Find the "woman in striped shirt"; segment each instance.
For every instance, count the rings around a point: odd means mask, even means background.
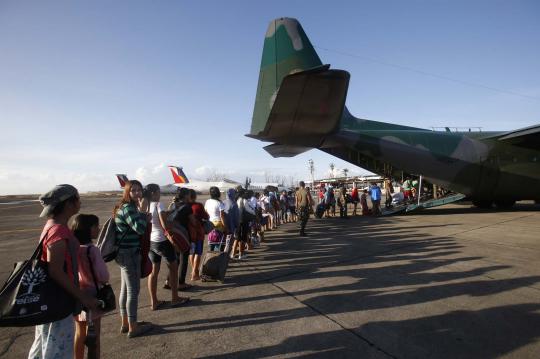
[[[121,201],[114,209],[114,215],[116,227],[116,234],[119,245],[119,249],[116,260],[121,270],[121,289],[119,297],[119,309],[122,322],[121,333],[127,333],[129,338],[135,337],[143,334],[147,332],[151,329],[151,325],[137,325],[137,312],[141,273],[141,248],[140,237],[144,234],[151,216],[147,212],[148,205],[142,197],[142,186],[140,182],[133,180],[126,183]]]

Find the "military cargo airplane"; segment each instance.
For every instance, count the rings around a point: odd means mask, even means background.
[[[245,136],[272,143],[264,148],[274,157],[291,157],[311,149],[316,148],[382,176],[401,177],[402,173],[422,175],[430,182],[470,197],[475,205],[482,207],[510,207],[518,200],[540,200],[540,125],[507,132],[466,132],[436,131],[356,118],[350,114],[345,105],[350,74],[343,70],[334,70],[322,63],[298,21],[291,18],[281,18],[271,21],[265,37],[256,98],[250,133]]]

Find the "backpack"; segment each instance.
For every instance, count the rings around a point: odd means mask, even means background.
[[[166,228],[164,228],[164,233],[168,240],[172,242],[178,251],[184,253],[189,251],[191,247],[189,234],[188,230],[181,225],[176,219],[176,217],[181,209],[188,204],[185,204],[180,207],[167,212],[166,219]]]
[[[114,217],[110,217],[105,223],[102,228],[99,234],[97,239],[96,246],[100,249],[101,255],[105,262],[109,262],[115,259],[117,255],[120,241],[123,239],[127,232],[124,233],[121,239],[117,241],[116,236],[116,226],[115,222]]]

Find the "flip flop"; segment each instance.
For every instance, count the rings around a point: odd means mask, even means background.
[[[165,301],[158,301],[156,306],[154,307],[156,308],[152,308],[151,307],[152,311],[156,311],[162,309],[163,309],[163,308],[166,303]]]
[[[144,324],[146,325],[142,325],[138,326],[136,330],[129,332],[128,331],[127,337],[129,338],[133,338],[141,336],[145,334],[153,329],[153,326],[149,324]]]
[[[169,307],[172,308],[177,308],[182,306],[186,304],[190,301],[190,298],[188,297],[181,297],[179,301],[175,302],[171,302]]]

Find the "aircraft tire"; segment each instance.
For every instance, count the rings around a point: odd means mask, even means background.
[[[489,200],[474,200],[473,199],[472,204],[478,208],[487,209],[491,209],[493,205],[493,201]]]
[[[495,203],[496,207],[500,209],[508,209],[514,206],[514,205],[516,201],[514,200],[496,200]]]

